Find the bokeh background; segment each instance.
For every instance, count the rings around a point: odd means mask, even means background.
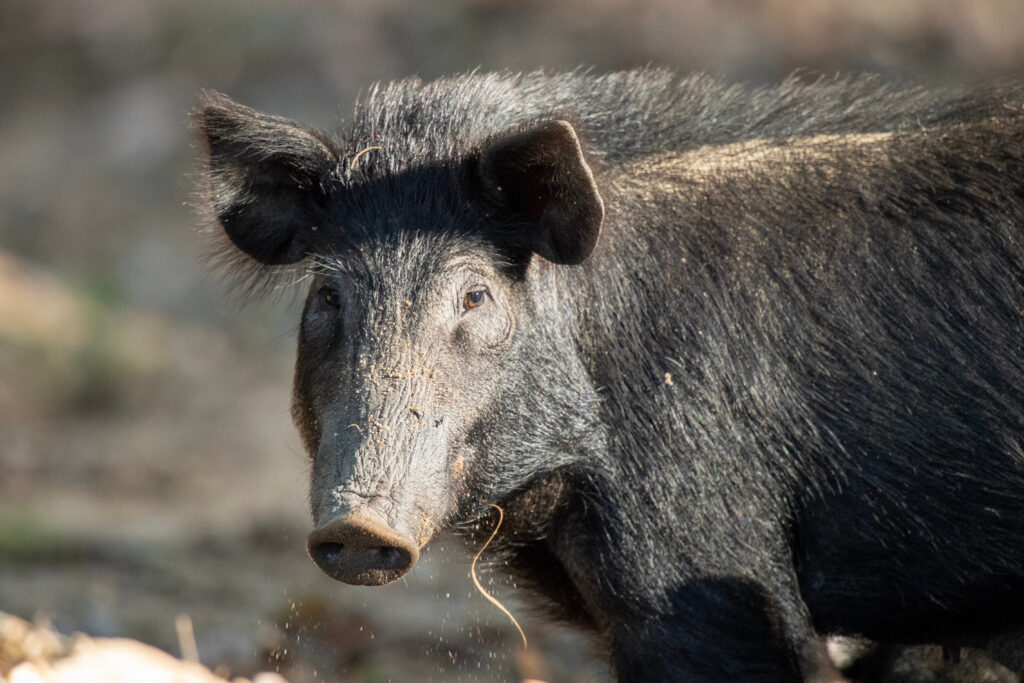
[[[533,618],[513,587],[485,568],[480,575],[522,621],[532,647],[522,654],[512,625],[475,592],[468,577],[469,551],[443,538],[405,581],[368,590],[332,583],[305,558],[307,464],[287,416],[298,293],[283,289],[267,301],[241,306],[201,263],[202,244],[190,204],[194,150],[187,119],[201,88],[218,89],[249,105],[329,130],[340,128],[358,93],[377,81],[413,75],[428,78],[468,70],[594,67],[605,70],[655,64],[711,72],[749,83],[770,83],[797,71],[807,76],[866,71],[937,86],[1024,76],[1024,4],[1019,0],[341,0],[220,0],[208,3],[156,0],[0,0],[0,611],[50,621],[61,631],[133,637],[178,653],[177,616],[190,617],[203,663],[237,675],[276,669],[293,681],[517,680],[532,676],[554,681],[602,681],[607,675],[583,639]]]

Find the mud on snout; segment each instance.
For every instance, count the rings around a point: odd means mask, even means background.
[[[457,465],[450,471],[442,432],[415,439],[403,439],[402,448],[388,447],[383,440],[361,439],[355,453],[330,439],[322,443],[314,464],[311,496],[315,528],[308,537],[307,546],[310,557],[331,578],[354,585],[382,585],[400,578],[417,563],[421,549],[436,535],[446,515],[461,467]]]

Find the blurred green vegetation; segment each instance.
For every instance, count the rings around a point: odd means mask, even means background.
[[[79,561],[88,557],[90,553],[89,545],[51,525],[30,511],[0,509],[0,563],[14,563],[24,565],[30,565],[34,563],[63,563]]]

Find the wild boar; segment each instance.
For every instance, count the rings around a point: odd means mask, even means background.
[[[426,83],[413,79],[373,89],[340,136],[330,136],[207,93],[194,117],[202,152],[205,207],[243,281],[305,274],[310,284],[299,333],[292,414],[312,463],[310,556],[328,575],[350,584],[383,584],[404,575],[440,529],[492,529],[472,523],[501,505],[506,520],[494,542],[507,567],[559,616],[596,632],[606,643],[615,674],[626,681],[790,681],[805,677],[818,634],[847,634],[894,642],[981,643],[1024,626],[1024,87],[1006,85],[934,92],[853,78],[752,88],[650,69],[612,74],[472,74]],[[1018,672],[1024,663],[1010,647],[996,653]]]

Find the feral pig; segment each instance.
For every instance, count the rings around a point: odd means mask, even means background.
[[[413,79],[370,90],[340,138],[325,135],[208,92],[194,118],[203,156],[203,199],[237,274],[256,288],[282,274],[310,282],[299,334],[292,414],[312,461],[310,556],[327,574],[346,583],[374,585],[396,580],[414,565],[422,548],[445,527],[486,539],[501,505],[506,517],[492,548],[556,616],[593,630],[607,646],[615,676],[630,681],[793,681],[808,677],[819,634],[845,634],[892,642],[987,645],[1024,625],[1024,87],[1008,85],[935,92],[855,78],[751,88],[648,69],[614,74],[473,74],[426,83]],[[1006,646],[995,654],[1019,672],[1024,660]]]

